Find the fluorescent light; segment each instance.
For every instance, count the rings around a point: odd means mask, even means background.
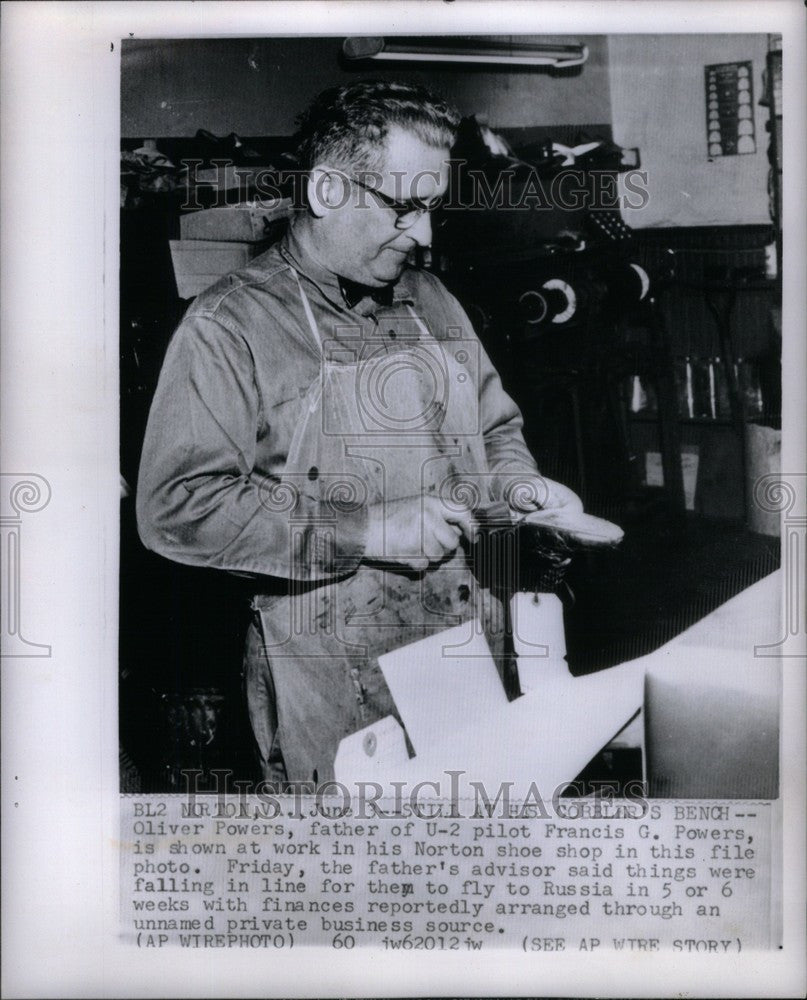
[[[345,39],[342,46],[345,57],[352,60],[363,60],[367,59],[424,62],[446,62],[538,66],[561,68],[582,65],[588,58],[587,46],[580,44],[546,44],[511,41],[497,41],[450,38],[441,39],[423,38],[400,38],[360,37],[353,36]]]

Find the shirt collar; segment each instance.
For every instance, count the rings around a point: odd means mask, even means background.
[[[294,231],[295,227],[291,225],[281,241],[280,250],[298,272],[313,282],[330,302],[338,308],[348,308],[364,316],[370,315],[381,306],[390,306],[397,303],[413,303],[409,270],[405,270],[396,284],[376,289],[367,287],[340,277],[323,266],[308,252]]]

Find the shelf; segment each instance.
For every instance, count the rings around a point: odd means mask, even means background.
[[[678,417],[678,421],[681,426],[692,425],[707,426],[712,425],[716,427],[733,427],[730,417],[720,418],[699,417],[691,418]],[[657,413],[645,413],[629,413],[627,418],[631,421],[635,421],[641,423],[657,423],[659,418]]]

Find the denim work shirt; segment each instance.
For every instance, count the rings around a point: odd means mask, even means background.
[[[307,255],[292,233],[241,271],[221,280],[191,305],[169,347],[149,419],[137,494],[139,528],[144,544],[172,560],[255,576],[254,620],[248,635],[244,667],[249,712],[265,778],[315,782],[331,778],[340,740],[397,710],[378,665],[378,656],[461,622],[480,621],[495,658],[503,647],[502,607],[485,585],[478,586],[462,548],[424,573],[363,561],[369,504],[447,489],[454,501],[481,505],[501,497],[504,487],[537,473],[521,435],[521,417],[484,352],[462,308],[433,275],[410,268],[392,289],[349,305],[339,281]]]
[[[336,510],[337,527],[324,543],[315,530],[301,529],[298,509],[293,531],[287,511],[266,499],[283,475],[292,438],[306,406],[305,398],[322,371],[323,348],[315,342],[303,308],[296,274],[302,283],[320,334],[332,352],[341,342],[353,349],[357,338],[370,338],[386,352],[398,351],[412,329],[412,311],[423,319],[436,341],[462,341],[470,358],[469,373],[477,389],[478,415],[490,476],[488,495],[497,495],[507,474],[522,478],[538,473],[522,437],[520,411],[504,390],[462,307],[433,274],[409,267],[392,289],[389,303],[380,304],[368,296],[350,307],[337,277],[320,266],[302,248],[291,230],[282,241],[239,271],[221,279],[192,303],[170,342],[150,412],[141,460],[136,500],[139,531],[145,546],[180,563],[260,577],[258,590],[283,593],[286,581],[326,581],[356,571],[362,559],[367,519],[367,507]],[[316,502],[310,501],[308,512],[313,523],[317,518]]]

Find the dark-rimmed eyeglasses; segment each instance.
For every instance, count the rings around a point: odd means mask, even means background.
[[[395,228],[403,230],[410,228],[417,223],[423,215],[433,213],[442,206],[443,198],[435,198],[427,204],[418,199],[400,201],[392,198],[375,188],[354,177],[345,175],[353,182],[376,198],[377,202],[395,213]]]

